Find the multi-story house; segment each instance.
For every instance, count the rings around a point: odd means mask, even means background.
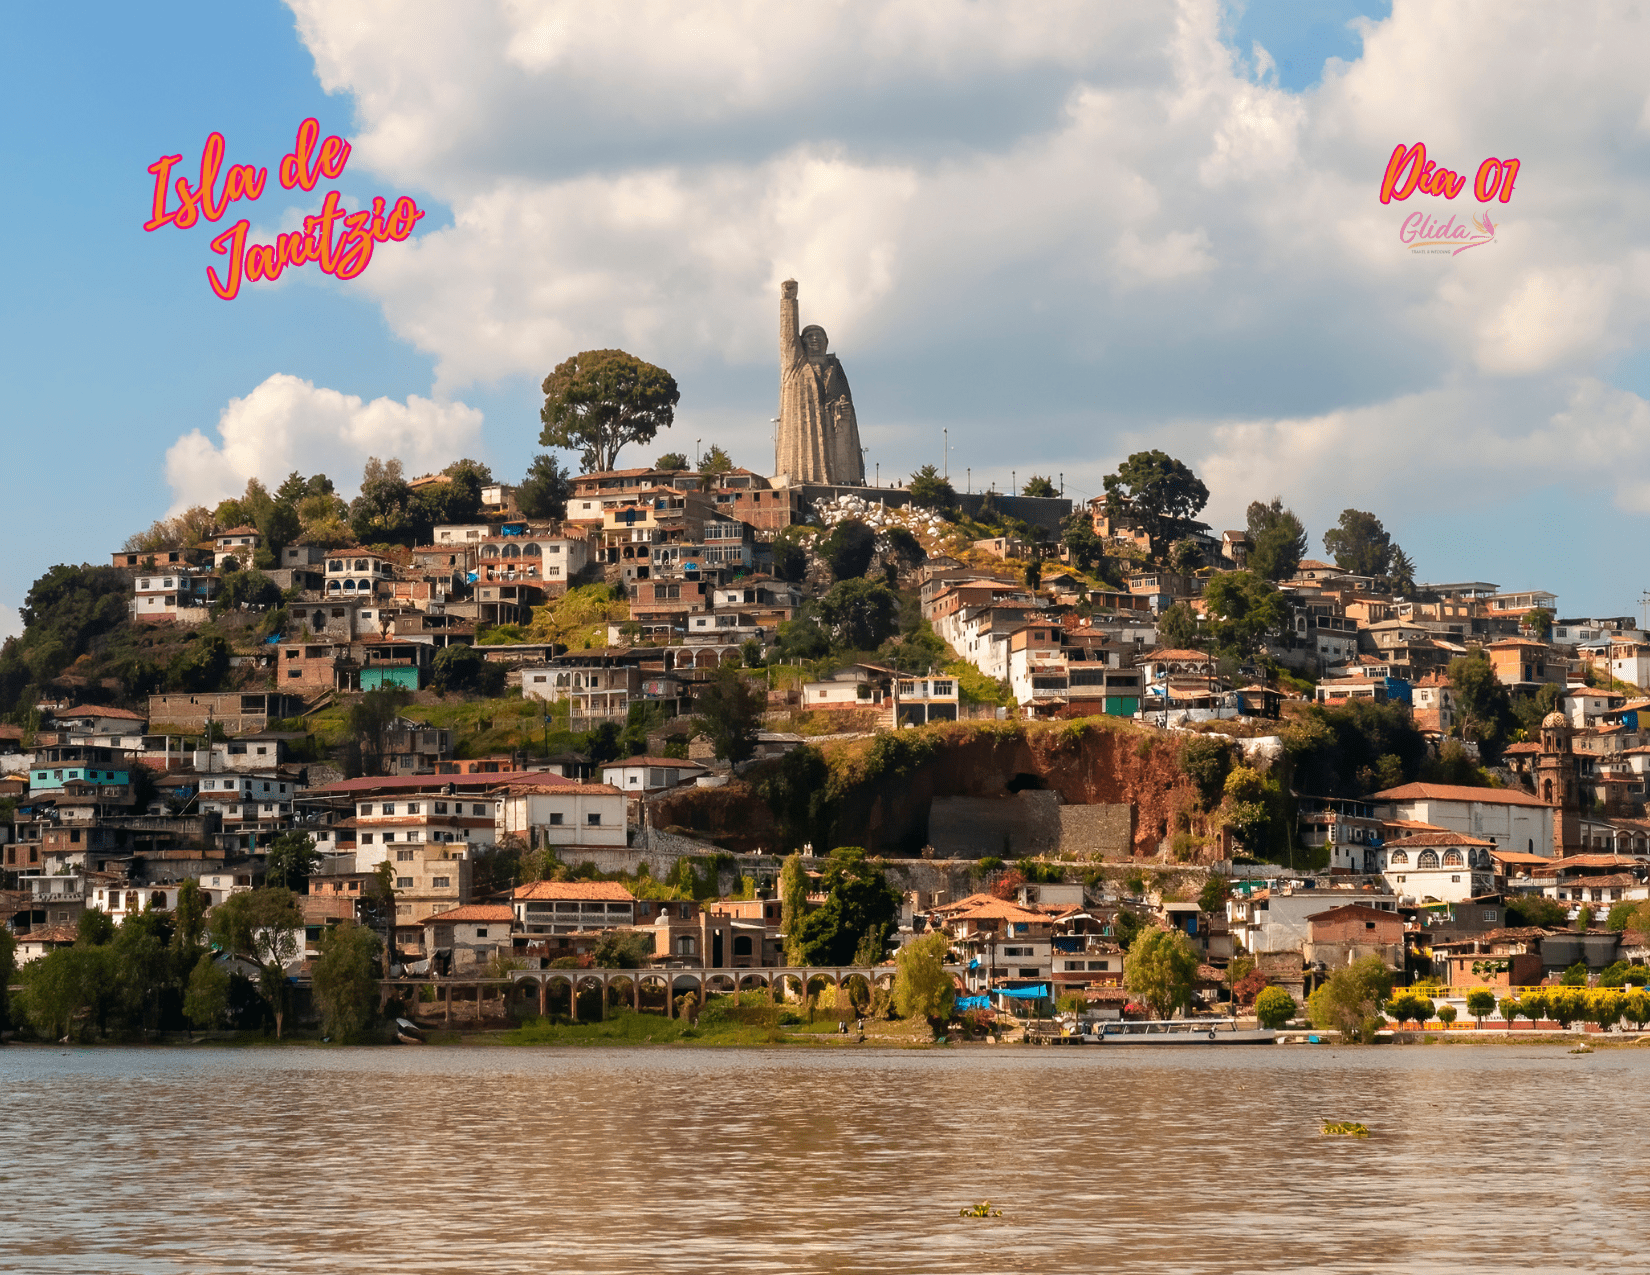
[[[150,573],[142,572],[133,577],[133,600],[129,611],[135,620],[162,621],[197,624],[208,618],[210,603],[217,596],[220,577],[210,570],[179,565]]]
[[[521,837],[532,850],[542,847],[623,847],[628,843],[626,801],[620,787],[606,783],[587,783],[554,788],[504,786],[496,796],[499,808],[498,825],[503,834]]]
[[[212,542],[213,564],[214,568],[223,568],[233,559],[243,569],[254,567],[257,552],[262,544],[262,537],[254,526],[238,526],[217,533]]]

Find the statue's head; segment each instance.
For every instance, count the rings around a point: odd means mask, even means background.
[[[828,346],[828,338],[824,329],[818,325],[807,325],[800,334],[800,339],[809,358],[817,360],[825,356]]]

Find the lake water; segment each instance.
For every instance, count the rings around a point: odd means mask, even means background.
[[[1573,1055],[1535,1047],[1283,1047],[1217,1050],[977,1049],[948,1052],[529,1049],[55,1049],[0,1048],[0,1271],[55,1272],[987,1272],[1466,1271],[1650,1269],[1640,1225],[1650,1204],[1650,1146],[1637,1111],[1650,1083],[1650,1049]],[[1369,1141],[1320,1137],[1319,1116],[1367,1122]],[[988,1198],[1002,1219],[959,1219],[958,1209]]]

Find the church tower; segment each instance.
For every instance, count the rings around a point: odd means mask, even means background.
[[[1579,785],[1575,761],[1571,748],[1572,729],[1564,713],[1555,710],[1545,717],[1541,725],[1541,751],[1536,762],[1536,786],[1538,798],[1553,809],[1553,854],[1556,858],[1581,849]]]

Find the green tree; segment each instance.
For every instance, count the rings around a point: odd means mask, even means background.
[[[615,469],[618,455],[625,444],[650,444],[660,430],[671,427],[680,395],[676,380],[666,371],[620,350],[591,350],[576,355],[559,364],[541,384],[544,397],[539,444],[581,452],[583,472],[603,472]]]
[[[722,666],[717,669],[709,681],[702,684],[695,700],[695,730],[708,736],[715,747],[717,756],[735,765],[749,759],[754,753],[762,715],[766,707],[765,693],[750,683],[734,667]]]
[[[1180,650],[1195,649],[1201,644],[1202,638],[1196,613],[1184,602],[1176,602],[1162,612],[1158,618],[1157,629],[1160,643],[1166,647]]]
[[[516,492],[516,501],[523,514],[529,518],[560,521],[566,516],[567,502],[571,494],[571,477],[554,456],[542,452],[534,458]]]
[[[1384,578],[1388,573],[1394,548],[1390,536],[1374,514],[1348,508],[1341,513],[1337,526],[1324,533],[1323,541],[1326,551],[1331,554],[1337,567],[1352,574]]]
[[[399,687],[388,687],[365,692],[350,707],[346,720],[349,737],[360,753],[362,774],[378,774],[381,768],[388,732],[405,705],[411,701],[411,692]]]
[[[829,845],[833,809],[829,789],[830,771],[822,753],[814,746],[804,746],[792,750],[762,768],[754,778],[754,787],[774,818],[781,849],[794,852],[806,846],[824,848]]]
[[[102,1018],[114,994],[117,976],[110,946],[78,946],[59,949],[29,963],[23,999],[24,1009],[36,1033],[45,1038],[54,1040],[72,1033],[76,1020],[84,1017],[88,1023]]]
[[[654,955],[655,947],[652,936],[642,931],[614,930],[605,935],[592,951],[592,958],[596,967],[610,969],[633,969],[645,967]]]
[[[279,605],[281,601],[281,589],[267,575],[256,569],[228,573],[224,576],[214,604],[218,611],[249,609],[260,610]]]
[[[221,1023],[229,1001],[230,975],[214,958],[212,953],[203,953],[194,965],[188,981],[183,1004],[184,1013],[196,1029],[205,1031]]]
[[[736,468],[732,458],[718,445],[714,445],[700,458],[699,472],[708,475],[717,475],[729,472]]]
[[[1038,497],[1049,498],[1058,496],[1055,487],[1051,479],[1045,476],[1032,475],[1022,489],[1022,495],[1029,497]]]
[[[1526,895],[1519,897],[1508,897],[1505,903],[1505,918],[1508,926],[1527,927],[1550,927],[1563,925],[1567,919],[1567,910],[1555,900],[1536,895]]]
[[[1203,885],[1198,897],[1198,904],[1201,911],[1210,914],[1224,914],[1226,901],[1230,898],[1230,883],[1226,878],[1218,876],[1210,876]]]
[[[1453,1025],[1457,1017],[1457,1011],[1453,1005],[1447,1004],[1437,1007],[1436,1013],[1439,1020],[1447,1028]]]
[[[160,997],[173,981],[169,945],[172,934],[168,916],[149,907],[141,911],[128,913],[120,925],[110,946],[118,981],[118,995],[127,1017],[136,1023],[144,1033],[159,1025]]]
[[[472,646],[452,643],[438,651],[432,662],[432,685],[443,692],[471,693],[485,697],[495,697],[503,693],[508,677],[508,670],[501,664],[487,659],[483,653]]]
[[[1625,1018],[1634,1024],[1637,1030],[1643,1031],[1646,1024],[1650,1022],[1650,996],[1641,990],[1628,993],[1624,998],[1622,1010]]]
[[[300,892],[307,892],[307,882],[321,862],[322,857],[310,835],[300,830],[293,829],[276,836],[271,844],[266,861],[266,885]]]
[[[1120,947],[1126,952],[1130,950],[1137,937],[1150,926],[1140,915],[1121,907],[1114,916],[1111,926],[1113,935]]]
[[[1326,1030],[1339,1030],[1347,1043],[1371,1043],[1381,1024],[1380,1008],[1391,996],[1392,974],[1378,956],[1369,955],[1349,966],[1336,970],[1308,999],[1308,1018],[1314,1026]]]
[[[1525,1012],[1518,996],[1510,995],[1500,999],[1497,1004],[1503,1021],[1510,1025]]]
[[[1204,594],[1206,612],[1211,618],[1210,632],[1217,646],[1244,656],[1254,653],[1267,634],[1282,629],[1288,622],[1290,613],[1281,593],[1265,578],[1248,570],[1218,574],[1208,581]]]
[[[1294,575],[1308,548],[1308,538],[1304,526],[1292,510],[1285,509],[1279,496],[1270,502],[1254,501],[1247,508],[1247,535],[1249,546],[1246,561],[1247,568],[1258,576],[1274,581],[1287,579]]]
[[[1594,917],[1593,910],[1584,904],[1579,910],[1575,922],[1575,930],[1579,933],[1586,933],[1591,929]]]
[[[955,1003],[955,989],[952,977],[943,967],[950,948],[949,936],[936,930],[904,944],[895,956],[896,972],[894,988],[895,1011],[903,1018],[924,1017],[936,1031],[949,1020]]]
[[[895,633],[901,607],[897,595],[884,584],[860,578],[851,578],[838,581],[817,603],[817,615],[831,632],[836,646],[849,650],[874,650]]]
[[[1105,543],[1095,531],[1092,519],[1086,510],[1079,509],[1067,517],[1062,524],[1061,540],[1069,552],[1072,562],[1083,570],[1091,570],[1101,562],[1105,555]]]
[[[404,480],[402,462],[397,459],[383,461],[376,457],[369,457],[364,466],[359,495],[349,506],[349,522],[352,532],[360,543],[395,542],[409,539],[416,525],[413,488]]]
[[[1526,612],[1520,621],[1520,627],[1538,640],[1547,640],[1554,622],[1555,614],[1553,610],[1543,607],[1535,607]]]
[[[837,524],[830,533],[818,542],[817,552],[830,569],[836,581],[864,577],[877,548],[875,534],[867,524],[856,519],[845,519]]]
[[[216,632],[196,636],[168,662],[166,679],[168,688],[175,691],[192,692],[206,692],[220,689],[229,670],[231,653],[228,642]]]
[[[250,960],[260,967],[259,990],[275,1019],[277,1040],[281,1035],[289,998],[286,969],[302,952],[303,917],[290,890],[266,886],[252,891],[234,894],[212,910],[210,920],[212,940],[221,948]]]
[[[1467,657],[1452,659],[1446,672],[1456,698],[1460,732],[1463,738],[1474,740],[1492,749],[1498,749],[1509,733],[1515,720],[1507,687],[1498,679],[1486,654],[1480,648]]]
[[[1205,507],[1209,496],[1208,489],[1189,467],[1158,449],[1131,454],[1104,482],[1108,510],[1115,516],[1127,514],[1137,518],[1149,536],[1153,555],[1158,553],[1163,540],[1179,531]]]
[[[1484,1019],[1496,1009],[1497,1003],[1494,994],[1487,988],[1474,988],[1467,993],[1465,1004],[1467,1013],[1475,1018],[1478,1027],[1482,1029]]]
[[[1561,979],[1561,985],[1565,987],[1586,987],[1588,980],[1588,971],[1585,962],[1579,960],[1566,969]]]
[[[1159,1017],[1168,1018],[1176,1008],[1189,1005],[1199,961],[1198,954],[1184,934],[1177,930],[1152,927],[1136,937],[1126,954],[1124,964],[1124,984],[1131,996],[1146,1005]]]
[[[1416,590],[1414,561],[1398,545],[1393,544],[1385,576],[1395,591],[1400,594],[1411,594]]]
[[[1566,1031],[1574,1022],[1585,1019],[1588,1009],[1587,991],[1584,982],[1580,984],[1566,984],[1549,992],[1547,998],[1547,1013]]]
[[[336,1040],[348,1042],[356,1039],[373,1017],[377,1004],[379,940],[369,929],[351,922],[326,928],[321,937],[318,956],[313,973],[313,994],[322,1012],[324,1032]]]
[[[781,532],[775,539],[772,546],[773,560],[773,573],[778,579],[791,583],[799,583],[806,578],[808,559],[806,550],[794,539]]]
[[[901,895],[887,880],[881,867],[871,862],[861,847],[843,847],[832,851],[821,875],[827,901],[819,908],[805,915],[797,929],[797,950],[801,965],[837,966],[850,964],[866,933],[878,927],[890,927],[897,915]]]
[[[104,946],[113,941],[116,933],[115,921],[106,913],[97,907],[88,907],[83,910],[77,920],[76,946],[82,948]]]
[[[800,926],[807,913],[807,899],[809,892],[809,880],[799,852],[794,850],[786,858],[780,874],[779,889],[781,908],[781,928],[785,937],[786,964],[794,966],[800,964],[801,942]]]
[[[685,453],[677,452],[667,452],[654,460],[654,469],[662,471],[686,471],[690,469],[689,460]]]
[[[915,507],[932,509],[944,513],[956,507],[956,496],[952,485],[940,474],[935,466],[930,464],[923,466],[910,476],[909,487],[912,503]]]
[[[1280,1028],[1297,1014],[1298,1007],[1292,997],[1283,988],[1272,986],[1261,991],[1255,1001],[1255,1011],[1261,1027],[1273,1030]]]

